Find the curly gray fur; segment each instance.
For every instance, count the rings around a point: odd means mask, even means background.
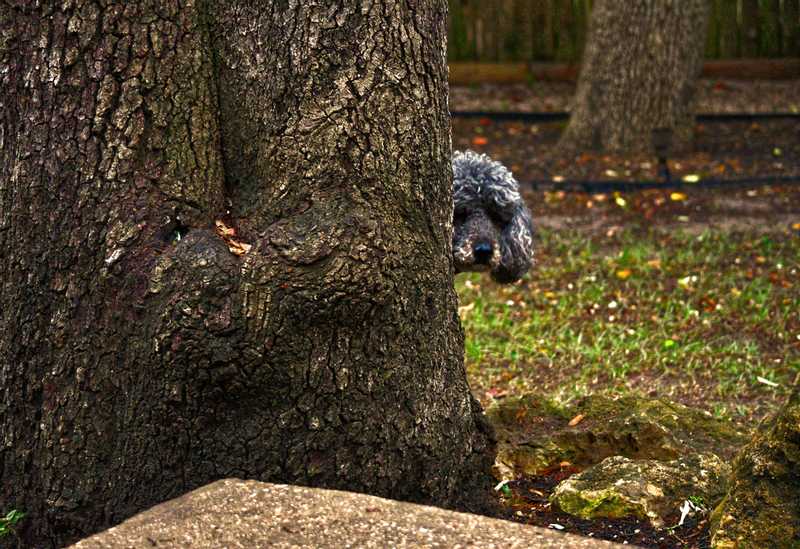
[[[452,159],[454,212],[453,221],[453,255],[456,272],[473,271],[490,271],[493,279],[502,283],[511,283],[522,277],[531,267],[533,260],[533,225],[531,216],[520,194],[518,183],[506,167],[485,155],[469,151],[455,151]]]

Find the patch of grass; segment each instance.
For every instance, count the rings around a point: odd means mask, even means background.
[[[24,518],[25,514],[17,510],[11,510],[4,516],[0,516],[0,538],[13,534],[15,526]]]
[[[636,391],[672,399],[709,410],[716,415],[750,421],[777,408],[800,373],[800,239],[792,235],[769,235],[709,231],[696,235],[655,230],[634,230],[590,238],[578,231],[541,231],[535,270],[516,286],[499,286],[479,274],[458,275],[457,284],[466,336],[466,361],[474,392],[484,401],[497,393],[541,390],[567,400],[589,392],[624,393]]]

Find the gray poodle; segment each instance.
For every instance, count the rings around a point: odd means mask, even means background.
[[[520,194],[517,182],[506,167],[485,155],[469,151],[455,151],[452,157],[454,214],[453,219],[453,255],[456,272],[475,271],[489,271],[494,280],[501,283],[511,283],[521,278],[531,267],[533,259],[533,226],[531,216]]]

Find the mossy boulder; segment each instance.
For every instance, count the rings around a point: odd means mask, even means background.
[[[718,549],[739,548],[800,548],[800,391],[796,389],[786,405],[777,415],[763,423],[752,440],[742,451],[734,462],[729,492],[712,514],[711,526],[712,546]]]
[[[708,505],[718,502],[725,494],[729,466],[714,454],[700,454],[669,461],[647,460],[634,460],[619,456],[610,457],[580,473],[572,476],[558,485],[550,498],[550,502],[565,512],[587,519],[634,517],[649,520],[655,527],[663,527],[668,521],[677,522],[681,505],[688,499]]]
[[[747,436],[727,422],[715,418],[706,412],[665,400],[628,396],[617,398],[599,395],[587,396],[572,404],[562,405],[542,395],[532,393],[496,401],[487,410],[488,418],[495,428],[498,440],[498,451],[495,473],[499,478],[511,478],[521,475],[537,475],[563,462],[582,468],[591,466],[610,456],[622,456],[632,459],[674,460],[680,457],[699,454],[713,454],[729,460],[747,442]]]

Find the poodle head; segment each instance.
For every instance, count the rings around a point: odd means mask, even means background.
[[[453,255],[456,272],[475,271],[489,271],[494,280],[501,283],[510,283],[519,279],[530,269],[533,259],[533,226],[531,216],[520,194],[518,184],[508,169],[500,163],[492,160],[486,155],[470,151],[460,152],[456,151],[452,158],[454,211],[453,222]]]

